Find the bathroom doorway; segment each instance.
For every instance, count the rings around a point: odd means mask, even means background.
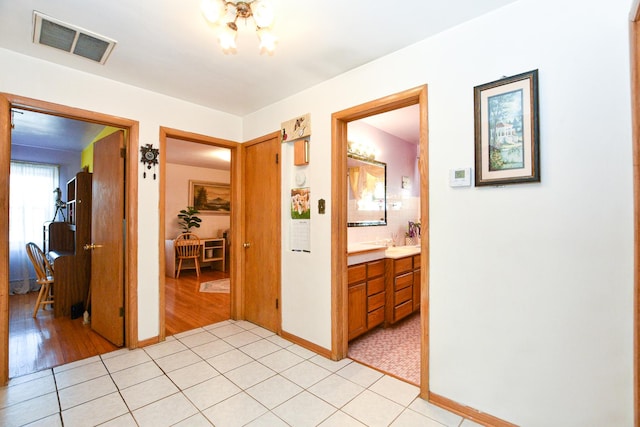
[[[349,133],[348,128],[350,122],[415,105],[419,105],[419,127],[418,162],[419,178],[420,218],[422,232],[420,266],[422,273],[419,280],[420,300],[420,388],[422,397],[428,397],[428,342],[426,338],[428,331],[428,268],[429,264],[428,249],[428,227],[429,223],[428,208],[428,143],[427,86],[425,85],[341,111],[332,114],[332,208],[333,212],[332,235],[336,236],[332,243],[332,310],[333,314],[332,355],[337,360],[348,356],[348,316],[347,267],[348,260],[347,201],[347,152]]]
[[[356,287],[366,288],[367,302],[363,301],[366,310],[355,310],[356,318],[363,318],[366,311],[366,326],[349,333],[348,357],[359,362],[416,385],[420,384],[420,336],[419,269],[420,239],[420,176],[418,167],[420,134],[419,103],[350,122],[347,129],[348,183],[348,211],[347,236],[349,273],[356,269],[360,252],[352,252],[366,244],[389,248],[378,252],[380,260],[368,265],[367,284],[348,281],[349,306],[359,306]],[[395,295],[391,304],[384,304],[384,299],[390,300],[380,285],[384,282],[384,270],[393,270],[395,263],[415,262],[411,267],[412,272],[401,272],[404,288]],[[387,308],[391,305],[403,306],[395,313]],[[384,166],[384,177],[381,173],[376,164]],[[349,325],[361,326],[357,320]]]

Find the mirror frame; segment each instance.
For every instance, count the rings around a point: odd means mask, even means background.
[[[388,225],[387,222],[387,167],[386,163],[382,162],[350,152],[348,152],[347,157],[373,165],[382,167],[384,170],[384,219],[378,220],[366,221],[361,221],[349,222],[349,215],[347,208],[347,227],[384,226]],[[348,190],[347,193],[348,196]]]

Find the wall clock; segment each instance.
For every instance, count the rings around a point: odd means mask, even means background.
[[[153,179],[156,179],[155,167],[158,163],[159,149],[153,148],[152,144],[147,144],[140,147],[141,155],[141,163],[145,164],[148,171],[153,167],[154,169]],[[143,173],[143,178],[146,178],[146,170]]]

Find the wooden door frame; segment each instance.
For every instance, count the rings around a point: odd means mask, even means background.
[[[126,222],[124,278],[125,300],[125,347],[134,348],[138,345],[137,275],[138,271],[137,261],[138,247],[138,214],[137,210],[138,194],[138,162],[137,151],[139,136],[139,123],[133,120],[91,111],[0,92],[0,205],[4,207],[0,212],[0,224],[5,224],[0,229],[0,271],[8,272],[9,260],[8,238],[9,234],[9,176],[11,152],[11,108],[18,108],[63,117],[126,129],[125,198],[125,217]],[[0,277],[0,348],[0,385],[5,385],[8,381],[9,351],[9,282],[8,273]]]
[[[166,259],[165,242],[166,236],[165,229],[166,223],[165,212],[166,198],[164,189],[166,185],[166,138],[172,138],[229,149],[231,153],[230,168],[231,205],[230,222],[230,254],[241,254],[242,223],[241,209],[234,208],[241,205],[242,171],[242,152],[239,148],[241,144],[236,142],[166,127],[160,127],[159,142],[160,155],[159,166],[159,184],[160,192],[159,209],[160,215],[159,226],[159,340],[163,341],[166,337],[166,321],[165,317],[166,305],[165,288],[166,282],[165,275]],[[241,311],[241,305],[242,301],[238,274],[241,270],[241,257],[235,256],[230,256],[230,265],[229,269],[231,286],[230,295],[231,300],[230,317],[235,320]]]
[[[347,356],[348,344],[348,332],[347,255],[347,128],[349,122],[413,105],[418,104],[420,117],[419,145],[420,201],[421,222],[423,234],[421,241],[421,271],[426,273],[421,275],[421,356],[420,395],[427,400],[429,396],[429,354],[428,349],[429,313],[429,202],[428,147],[428,113],[427,104],[428,98],[427,85],[424,85],[369,102],[332,114],[332,231],[331,261],[332,293],[331,306],[332,320],[332,358],[338,360]]]
[[[244,177],[246,165],[245,163],[247,147],[268,141],[274,138],[280,138],[280,132],[276,131],[240,144],[242,157],[241,172]],[[245,288],[244,283],[246,283],[244,272],[244,268],[241,268],[241,277],[242,285],[238,297],[238,319],[245,319]],[[278,314],[276,333],[282,335],[282,294],[281,271],[279,271],[277,290],[278,299],[280,303]],[[244,266],[246,261],[245,252],[242,247],[242,242],[246,242],[246,234],[245,230],[246,220],[243,214],[240,233],[240,240],[236,239],[238,243],[241,256],[239,258],[241,266]],[[281,242],[277,241],[274,253],[278,260],[278,265],[281,265],[282,260],[281,253]],[[282,199],[281,180],[281,165],[277,177],[277,186],[280,190],[280,197],[278,201],[280,204]],[[245,183],[242,181],[242,211],[246,212],[245,200],[246,190],[244,187]],[[281,220],[276,223],[269,225],[276,228],[276,235],[281,236]],[[282,157],[280,148],[278,155],[281,161]]]
[[[634,319],[634,350],[633,355],[634,377],[633,381],[634,395],[634,426],[640,426],[640,52],[637,51],[640,47],[640,0],[634,0],[630,14],[630,48],[631,80],[632,122],[633,177],[634,211]]]
[[[421,367],[420,378],[420,398],[447,410],[485,425],[505,427],[516,427],[509,422],[454,401],[431,391],[429,387],[429,291],[430,275],[429,168],[428,119],[428,86],[424,85],[338,112],[332,114],[332,250],[331,254],[332,290],[332,358],[337,360],[347,357],[348,342],[347,243],[347,126],[349,122],[412,105],[418,104],[420,117],[419,145],[420,203],[422,237],[421,242],[421,276],[420,321],[421,325],[420,354]]]

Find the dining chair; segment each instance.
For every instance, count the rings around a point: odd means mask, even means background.
[[[195,264],[197,276],[200,277],[200,270],[199,259],[201,255],[201,242],[199,237],[193,233],[181,233],[174,241],[174,245],[178,262],[176,278],[179,278],[180,273],[184,259],[193,259]]]
[[[53,267],[39,246],[32,242],[28,242],[26,246],[27,253],[33,265],[37,277],[36,282],[41,285],[32,316],[35,318],[40,307],[44,307],[49,304],[53,307],[54,300],[53,295],[54,273]]]

